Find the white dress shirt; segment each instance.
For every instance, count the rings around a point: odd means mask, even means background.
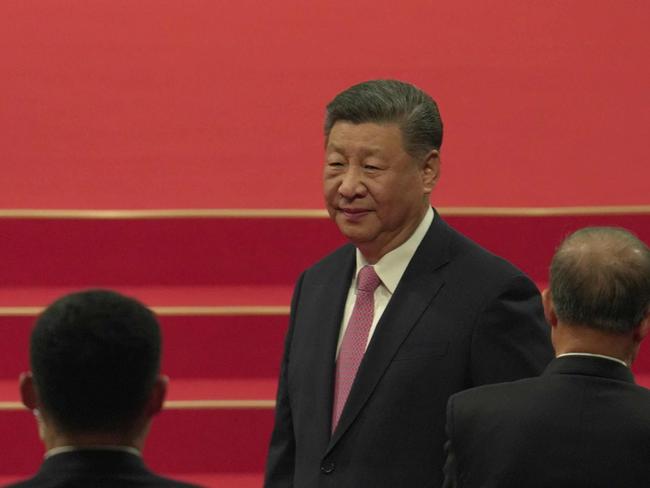
[[[46,459],[59,454],[78,451],[120,451],[129,453],[141,458],[141,454],[139,450],[130,446],[108,445],[98,445],[96,446],[64,446],[53,448],[46,452],[44,458]]]
[[[625,366],[625,367],[629,367],[629,365],[620,359],[605,355],[588,353],[582,353],[577,352],[573,353],[566,353],[558,355],[557,358],[568,356],[576,356],[597,357],[617,362]]]
[[[368,336],[367,346],[376,328],[377,324],[388,304],[409,263],[427,232],[434,218],[434,212],[430,206],[423,219],[408,240],[398,247],[385,255],[373,266],[381,281],[374,293],[374,308],[373,321]],[[351,282],[346,302],[337,345],[337,356],[356,300],[357,278],[360,269],[368,263],[357,248],[356,253],[356,271]]]

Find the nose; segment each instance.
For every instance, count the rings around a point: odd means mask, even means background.
[[[360,171],[354,167],[349,167],[342,177],[342,179],[337,192],[343,197],[347,199],[352,199],[365,196],[366,188]]]

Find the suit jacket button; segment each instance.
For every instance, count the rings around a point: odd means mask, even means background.
[[[335,469],[335,463],[332,461],[326,461],[328,462],[324,462],[321,466],[321,470],[324,474],[328,474],[332,473]]]

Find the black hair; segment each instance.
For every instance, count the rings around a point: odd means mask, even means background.
[[[67,432],[92,432],[123,431],[130,428],[141,413],[150,394],[160,368],[161,338],[158,322],[153,313],[137,300],[106,290],[90,290],[64,296],[52,304],[38,317],[31,336],[30,360],[35,384],[43,408],[53,419],[59,428]]]
[[[339,121],[345,121],[357,124],[369,122],[378,123],[397,123],[401,128],[405,149],[412,157],[421,158],[433,149],[439,150],[442,144],[443,126],[436,102],[426,93],[413,85],[398,80],[372,80],[355,85],[338,94],[327,106],[324,130],[326,141],[334,124]]]

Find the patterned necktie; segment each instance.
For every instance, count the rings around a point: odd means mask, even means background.
[[[332,432],[336,427],[348,396],[361,361],[364,355],[370,329],[373,321],[374,309],[374,292],[380,283],[380,279],[372,266],[366,265],[359,271],[356,300],[342,341],[336,366],[336,373],[332,422]]]

